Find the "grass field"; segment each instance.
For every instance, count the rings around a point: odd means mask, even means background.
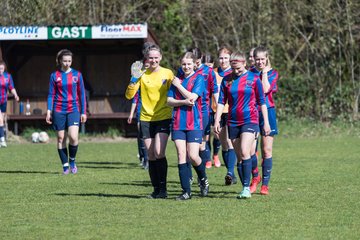
[[[199,189],[193,184],[194,199],[184,202],[174,201],[180,190],[174,145],[170,140],[168,148],[169,172],[168,183],[169,198],[165,200],[151,200],[144,197],[152,191],[147,172],[139,167],[136,155],[136,142],[132,140],[118,143],[81,143],[78,154],[79,173],[75,175],[61,176],[61,167],[54,144],[10,144],[7,149],[0,148],[0,239],[245,239],[360,239],[360,179],[359,175],[360,163],[360,138],[345,136],[300,138],[279,136],[275,143],[273,174],[270,185],[270,195],[265,197],[255,193],[250,200],[239,200],[235,198],[241,189],[240,185],[224,186],[225,167],[213,168],[207,171],[210,182],[210,196],[204,199],[197,196]]]

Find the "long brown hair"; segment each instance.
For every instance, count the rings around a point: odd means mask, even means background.
[[[59,67],[60,69],[61,65],[61,61],[64,55],[65,56],[71,56],[72,58],[73,54],[70,50],[66,49],[63,49],[59,51],[56,56],[56,63],[57,67]]]

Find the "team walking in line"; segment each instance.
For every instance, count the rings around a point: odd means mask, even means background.
[[[149,62],[149,66],[136,78],[132,77],[125,94],[128,99],[132,99],[138,94],[142,100],[140,108],[140,125],[139,130],[144,141],[149,161],[149,173],[153,191],[148,198],[167,198],[167,161],[165,153],[168,138],[170,134],[176,148],[178,161],[178,169],[181,188],[181,193],[175,200],[187,200],[192,198],[191,185],[193,181],[192,168],[196,172],[201,197],[207,196],[210,190],[210,185],[206,170],[212,166],[210,148],[210,132],[213,125],[214,138],[213,147],[214,153],[213,158],[215,167],[220,167],[218,152],[221,145],[224,164],[226,168],[225,185],[237,184],[238,179],[235,173],[235,167],[243,188],[237,198],[250,198],[252,193],[256,192],[258,184],[262,183],[260,194],[269,195],[269,182],[272,169],[272,150],[274,137],[277,133],[276,114],[273,94],[277,91],[278,72],[271,67],[268,48],[260,46],[251,50],[249,58],[250,66],[247,65],[247,59],[245,53],[237,51],[233,52],[228,48],[223,47],[218,50],[218,67],[212,68],[213,61],[210,56],[202,54],[199,48],[193,48],[184,53],[180,60],[180,66],[175,77],[171,70],[161,67],[162,54],[160,49],[155,43],[144,48],[144,58]],[[262,160],[262,178],[259,174],[257,156],[257,148],[259,141]]]
[[[125,93],[126,99],[132,99],[132,106],[128,121],[129,125],[136,117],[138,131],[138,152],[141,165],[148,170],[153,191],[147,197],[155,199],[167,198],[167,183],[168,161],[165,154],[169,136],[176,146],[181,193],[176,200],[187,200],[192,198],[193,168],[196,173],[201,196],[206,197],[211,189],[206,169],[211,168],[213,159],[215,167],[221,166],[218,154],[221,145],[221,153],[226,170],[224,180],[226,186],[241,182],[243,188],[237,198],[250,198],[257,190],[257,186],[261,183],[260,195],[269,195],[269,184],[273,162],[272,152],[274,136],[278,133],[274,95],[277,91],[278,72],[271,67],[269,50],[262,46],[250,49],[247,65],[247,58],[244,52],[232,51],[226,47],[219,48],[217,58],[217,67],[213,67],[215,61],[208,55],[203,55],[199,48],[193,48],[184,53],[180,60],[180,67],[175,76],[171,70],[161,66],[162,52],[157,44],[145,43],[143,49],[143,60],[132,65],[132,76]],[[87,121],[84,81],[80,72],[71,68],[73,55],[71,51],[63,49],[56,55],[57,70],[50,75],[46,122],[52,125],[57,134],[57,148],[64,175],[77,173],[76,157],[79,140],[79,125]],[[15,100],[19,101],[11,75],[5,71],[6,67],[5,62],[0,62],[0,147],[6,147],[4,135],[4,122],[8,90],[14,95]],[[261,153],[262,163],[262,176],[259,175],[258,162],[258,147]],[[211,160],[210,135],[214,136],[212,147],[214,152]]]

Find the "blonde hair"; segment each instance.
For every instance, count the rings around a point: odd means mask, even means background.
[[[219,48],[218,52],[218,56],[222,53],[223,53],[231,55],[232,54],[232,50],[230,48],[224,46],[220,48]]]
[[[237,62],[244,62],[246,65],[246,57],[245,53],[238,51],[233,52],[230,56],[230,65],[235,64]],[[231,74],[231,76],[228,80],[228,84],[230,84],[231,85],[236,77],[234,74]]]
[[[230,62],[234,62],[245,61],[246,63],[246,58],[245,53],[238,51],[233,52],[230,56]]]

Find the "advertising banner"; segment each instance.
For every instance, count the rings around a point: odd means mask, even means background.
[[[42,40],[47,39],[47,27],[27,26],[12,26],[6,27],[0,26],[0,40]]]
[[[139,24],[120,24],[110,25],[88,26],[51,26],[47,27],[29,26],[16,26],[4,27],[0,26],[0,40],[65,40],[88,39],[140,39],[147,38],[148,34],[147,23],[141,23]]]
[[[146,23],[144,24],[126,24],[112,25],[108,25],[92,26],[92,38],[95,39],[120,39],[125,38],[123,39],[136,38],[147,38],[148,28],[147,30],[147,25]]]

